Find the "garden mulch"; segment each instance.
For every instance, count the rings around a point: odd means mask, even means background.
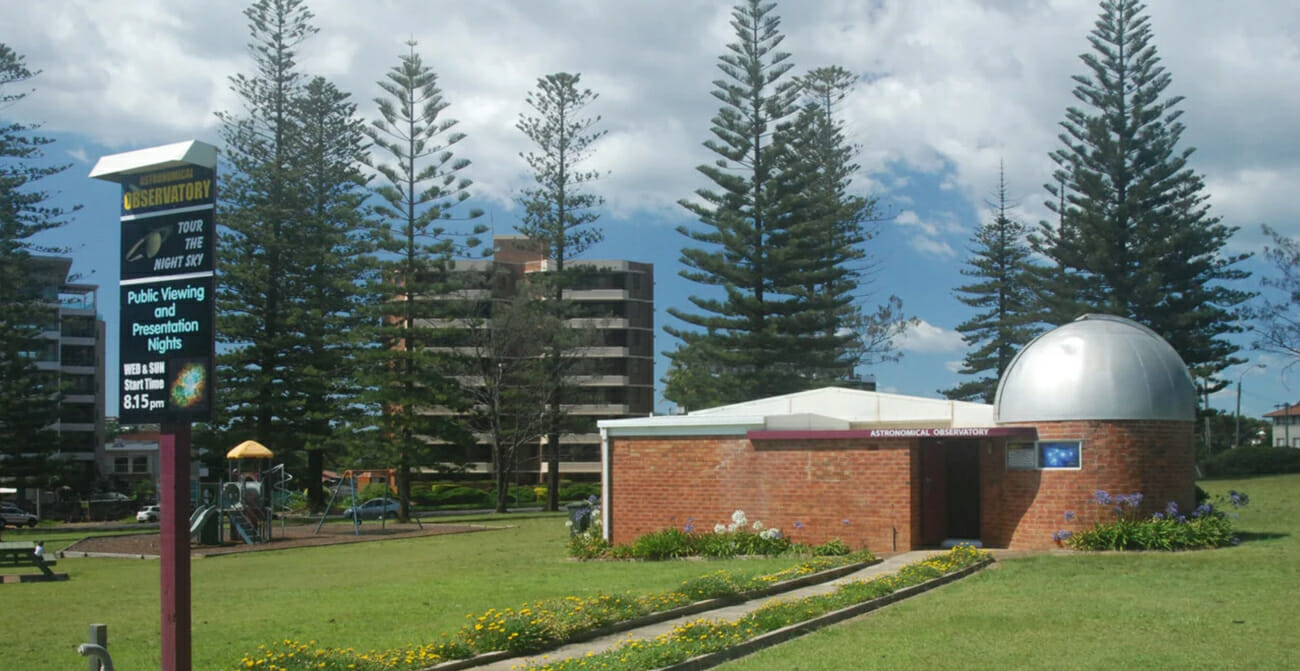
[[[422,527],[414,523],[402,524],[388,521],[381,530],[380,523],[367,521],[361,525],[360,533],[356,534],[351,524],[326,524],[317,535],[316,524],[275,526],[272,539],[268,542],[254,545],[228,542],[220,546],[207,546],[191,545],[191,557],[209,557],[257,551],[263,551],[441,535],[446,534],[479,532],[503,527],[499,525],[488,526],[469,524],[442,524],[425,522]],[[77,541],[59,553],[62,557],[124,557],[154,559],[160,557],[160,536],[156,533],[110,536],[92,536]]]

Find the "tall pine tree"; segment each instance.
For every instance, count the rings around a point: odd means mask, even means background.
[[[844,380],[865,351],[852,296],[860,279],[852,265],[864,261],[860,245],[868,238],[862,225],[870,219],[871,201],[849,193],[852,153],[833,114],[833,105],[847,83],[839,70],[816,71],[803,83],[790,75],[790,54],[778,50],[783,41],[773,2],[747,0],[733,10],[731,23],[737,38],[718,59],[723,78],[716,80],[714,94],[723,104],[712,121],[713,138],[703,143],[720,158],[697,168],[716,188],[696,190],[697,199],[680,203],[699,218],[700,226],[678,228],[697,246],[682,249],[683,278],[717,289],[713,296],[691,296],[696,311],[668,309],[688,327],[664,329],[681,342],[671,357],[664,395],[681,406],[696,408],[797,391]],[[813,98],[800,114],[799,96],[806,89]]]
[[[60,438],[54,427],[59,420],[60,382],[56,372],[42,370],[37,363],[55,342],[43,337],[42,332],[59,329],[56,290],[65,278],[50,271],[61,266],[39,256],[63,251],[36,242],[40,234],[64,225],[75,210],[49,204],[49,193],[38,188],[40,180],[60,173],[69,166],[45,164],[43,147],[54,141],[32,134],[36,126],[0,120],[0,480],[19,489],[48,485],[47,477],[56,474],[49,456],[59,450]],[[13,86],[24,86],[38,73],[31,72],[22,56],[0,42],[0,113],[25,99],[28,91],[14,91]]]
[[[452,450],[470,440],[462,425],[450,411],[464,408],[448,350],[440,346],[447,330],[444,298],[453,292],[451,265],[461,249],[478,245],[473,235],[484,231],[482,226],[467,232],[449,227],[461,204],[469,198],[471,182],[465,172],[471,161],[454,156],[454,146],[466,136],[454,130],[457,121],[442,115],[450,103],[442,95],[435,72],[415,53],[416,42],[408,42],[408,51],[378,84],[386,95],[376,100],[380,116],[366,130],[387,162],[376,159],[374,166],[380,177],[374,190],[380,201],[375,210],[382,221],[376,238],[382,261],[372,293],[378,348],[367,351],[367,396],[379,431],[369,457],[383,461],[375,466],[396,468],[401,521],[409,517],[410,475],[414,467],[452,461]],[[463,219],[476,219],[482,213],[472,209]]]
[[[53,428],[59,417],[60,388],[57,373],[42,371],[36,363],[45,349],[56,344],[42,337],[43,330],[58,329],[55,290],[65,278],[47,272],[54,265],[32,255],[62,251],[39,245],[37,236],[65,224],[72,211],[49,203],[50,195],[37,187],[40,180],[63,171],[67,166],[43,163],[43,148],[53,140],[33,134],[34,126],[0,120],[0,478],[12,487],[46,486],[52,463],[47,457],[59,449],[59,435]],[[10,88],[24,85],[37,74],[27,68],[24,57],[0,42],[0,112],[24,99],[28,92]]]
[[[993,403],[1000,378],[1016,354],[1035,334],[1032,296],[1026,286],[1026,275],[1031,262],[1026,238],[1027,226],[1008,217],[1005,174],[1000,171],[1000,177],[993,219],[981,225],[972,238],[971,256],[961,274],[976,280],[955,290],[958,300],[980,312],[956,327],[967,347],[972,348],[964,357],[960,374],[981,376],[940,392],[949,399]]]
[[[319,450],[336,440],[337,419],[350,407],[341,391],[355,367],[346,364],[351,332],[347,327],[357,291],[351,280],[359,223],[354,210],[360,201],[358,163],[363,148],[348,97],[322,80],[309,80],[296,63],[296,49],[317,30],[311,25],[312,14],[301,0],[259,0],[246,9],[255,73],[234,75],[230,82],[244,109],[239,113],[220,113],[226,170],[219,206],[220,246],[217,300],[218,340],[227,345],[219,356],[218,419],[214,438],[229,445],[250,437],[265,444],[282,459],[314,486],[323,466]]]
[[[1048,321],[1060,324],[1092,311],[1128,317],[1152,328],[1173,345],[1196,377],[1215,387],[1224,384],[1213,376],[1240,360],[1232,355],[1239,349],[1226,336],[1240,331],[1241,308],[1251,294],[1230,288],[1229,283],[1249,275],[1234,266],[1246,256],[1225,256],[1222,251],[1235,230],[1210,213],[1204,180],[1188,166],[1192,148],[1177,148],[1184,128],[1177,108],[1183,97],[1164,95],[1172,79],[1160,63],[1143,5],[1135,0],[1104,0],[1089,41],[1093,52],[1080,55],[1088,73],[1075,76],[1074,95],[1082,105],[1067,109],[1060,140],[1063,146],[1050,155],[1057,166],[1046,206],[1057,214],[1057,222],[1043,221],[1031,239],[1031,246],[1051,263],[1038,274],[1038,293]]]
[[[299,261],[295,272],[285,280],[289,294],[294,296],[297,319],[289,326],[297,337],[292,349],[284,354],[297,382],[291,398],[294,425],[298,434],[295,448],[306,449],[308,498],[314,511],[325,505],[320,485],[326,452],[337,453],[356,424],[357,352],[363,345],[360,279],[368,269],[368,222],[360,215],[367,192],[361,168],[366,159],[364,125],[348,95],[319,76],[310,80],[295,103],[299,126],[297,156],[303,167],[300,187],[304,204],[294,224],[286,233]]]
[[[847,140],[839,107],[856,83],[855,75],[840,66],[817,67],[799,79],[804,101],[789,135],[787,178],[793,180],[792,231],[793,260],[801,263],[802,284],[793,290],[801,302],[801,314],[819,325],[817,336],[801,338],[805,349],[804,377],[808,386],[845,383],[855,378],[856,367],[896,359],[900,356],[893,344],[911,320],[903,318],[901,299],[892,295],[870,313],[862,307],[871,297],[871,275],[877,263],[867,247],[876,235],[878,200],[853,192],[852,179],[860,167],[854,162],[859,148]]]
[[[537,147],[533,153],[521,154],[533,174],[534,186],[524,190],[518,201],[524,206],[524,217],[519,232],[539,242],[553,265],[540,280],[547,283],[550,306],[561,320],[566,317],[567,306],[563,293],[571,281],[568,262],[602,239],[602,231],[591,226],[600,217],[596,209],[604,202],[602,197],[584,191],[583,186],[598,178],[599,172],[580,169],[579,164],[591,156],[593,146],[606,132],[595,128],[602,118],[583,115],[583,109],[598,97],[592,90],[579,88],[580,74],[559,72],[538,79],[536,91],[528,94],[527,103],[535,114],[522,114],[516,126]],[[559,460],[563,415],[561,411],[564,394],[563,361],[565,357],[560,341],[552,342],[548,353],[550,381],[555,391],[549,395],[551,409],[546,448],[548,496],[547,510],[557,510],[559,502]]]

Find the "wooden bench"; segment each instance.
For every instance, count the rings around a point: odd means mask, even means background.
[[[41,577],[46,580],[58,580],[67,578],[67,574],[56,574],[49,568],[58,562],[55,554],[47,553],[37,556],[34,551],[35,543],[28,541],[10,542],[0,542],[0,565],[6,566],[11,565],[16,567],[31,566],[40,569],[42,576],[30,576],[34,577]],[[15,576],[20,582],[26,576]]]

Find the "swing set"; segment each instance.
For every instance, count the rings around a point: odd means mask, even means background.
[[[386,529],[387,509],[390,499],[388,495],[392,488],[396,473],[396,469],[350,469],[343,472],[335,483],[329,500],[316,527],[314,534],[319,534],[332,508],[344,487],[348,486],[351,505],[351,518],[355,535],[359,536],[362,518],[358,496],[358,490],[367,484],[382,483],[386,485],[385,494],[382,498],[384,507],[380,513],[381,530]],[[422,530],[423,526],[418,516],[411,516]]]

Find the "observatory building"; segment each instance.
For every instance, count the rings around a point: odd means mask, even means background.
[[[1040,336],[1022,349],[1003,376],[993,405],[836,388],[814,390],[670,416],[600,421],[604,533],[611,542],[626,543],[643,534],[672,526],[710,529],[738,509],[802,543],[820,543],[833,538],[881,553],[975,540],[987,547],[1028,549],[1052,547],[1054,531],[1077,528],[1083,520],[1065,521],[1065,511],[1085,511],[1098,489],[1115,494],[1143,493],[1143,512],[1162,510],[1171,500],[1187,511],[1195,502],[1194,424],[1197,392],[1184,363],[1167,341],[1134,321],[1105,315],[1087,315]]]

